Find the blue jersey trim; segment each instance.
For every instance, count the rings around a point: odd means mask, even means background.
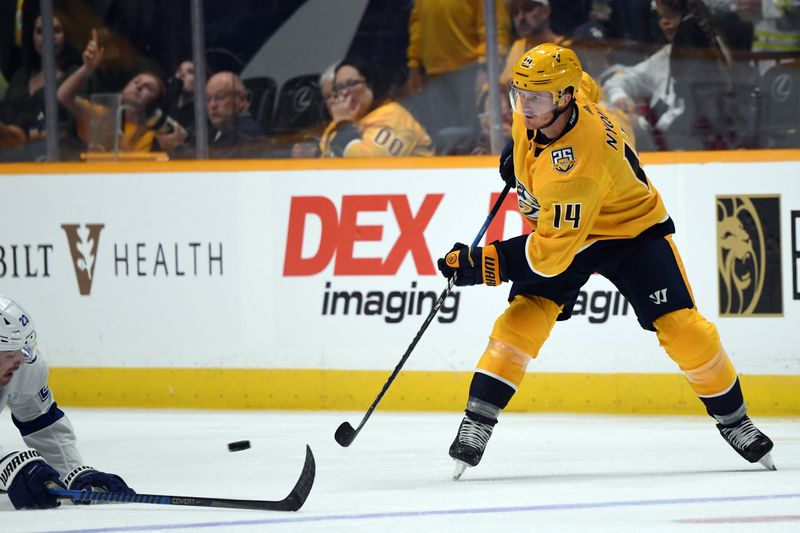
[[[47,427],[53,424],[64,416],[64,412],[60,410],[55,402],[54,402],[47,412],[30,421],[23,422],[19,420],[12,414],[12,421],[19,430],[23,437]]]

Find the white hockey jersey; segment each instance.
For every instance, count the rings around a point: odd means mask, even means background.
[[[12,419],[27,446],[36,450],[64,478],[70,471],[84,464],[76,445],[76,438],[72,425],[64,413],[58,408],[48,384],[48,368],[44,360],[37,353],[30,361],[26,361],[15,373],[7,385],[0,387],[0,412],[8,405],[12,415]],[[0,448],[0,458],[16,450]]]

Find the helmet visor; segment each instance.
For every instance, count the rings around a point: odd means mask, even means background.
[[[32,357],[33,352],[30,346],[26,345],[20,349],[14,350],[8,350],[0,351],[0,357],[4,357],[8,359],[14,359],[19,356],[22,356],[24,360],[29,361]]]
[[[539,116],[555,110],[557,106],[554,101],[552,93],[548,91],[530,91],[518,88],[511,85],[509,88],[509,99],[512,110],[516,113],[528,116]]]
[[[21,349],[15,350],[0,350],[0,356],[8,356],[15,357],[20,354],[27,362],[33,359],[34,349],[30,344],[25,344]]]
[[[34,357],[34,351],[33,347],[27,344],[21,349],[24,358],[25,358],[26,362],[31,361]]]

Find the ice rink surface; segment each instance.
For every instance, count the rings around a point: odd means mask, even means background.
[[[375,413],[350,448],[340,448],[333,439],[334,430],[345,420],[356,426],[364,413],[173,411],[68,409],[86,463],[119,474],[141,493],[228,498],[281,500],[299,477],[306,443],[312,447],[317,465],[316,482],[304,507],[298,512],[271,512],[141,504],[62,505],[58,510],[15,511],[5,495],[0,496],[0,532],[132,531],[407,532],[574,531],[746,532],[800,531],[800,419],[755,418],[755,423],[776,442],[773,457],[779,471],[771,472],[743,461],[720,437],[710,418],[693,417],[503,414],[480,466],[467,470],[460,481],[452,481],[453,462],[446,453],[462,416],[457,413]],[[0,417],[0,443],[7,452],[24,446],[6,410]],[[250,439],[252,448],[234,453],[227,451],[227,442]]]

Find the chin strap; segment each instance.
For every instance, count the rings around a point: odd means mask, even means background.
[[[540,130],[545,129],[553,124],[565,111],[571,107],[569,104],[562,108],[558,108],[553,111],[553,116],[551,120],[545,125],[538,128]]]

